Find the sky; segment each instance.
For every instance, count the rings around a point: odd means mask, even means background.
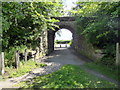
[[[72,34],[69,30],[65,29],[60,29],[62,30],[59,30],[61,36],[59,36],[56,32],[56,36],[55,34],[56,37],[55,40],[71,40],[72,38]],[[64,8],[66,10],[71,10],[71,8],[75,6],[73,3],[74,2],[78,1],[76,0],[63,0]],[[67,15],[67,14],[66,13],[66,15]]]
[[[56,32],[55,34],[56,38],[55,36],[55,40],[71,40],[72,38],[72,34],[69,30],[65,29],[60,29],[59,31],[61,36],[59,36]]]
[[[75,4],[74,3],[79,0],[61,0],[63,1],[64,9],[65,10],[71,10],[72,7],[75,7]]]

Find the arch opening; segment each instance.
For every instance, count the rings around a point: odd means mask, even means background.
[[[60,29],[55,32],[54,43],[54,48],[69,48],[72,44],[73,37],[73,33],[68,29],[64,28],[62,28]]]
[[[72,36],[72,43],[71,46],[73,48],[75,47],[75,42],[76,42],[76,32],[74,26],[70,24],[62,23],[61,22],[57,23],[58,26],[59,26],[59,28],[55,28],[55,30],[54,31],[50,30],[48,31],[48,54],[52,53],[55,50],[55,40],[56,40],[55,35],[57,31],[60,31],[61,29],[67,29],[70,33],[72,33],[71,37]],[[66,32],[65,35],[67,35]],[[63,30],[62,30],[63,31]],[[62,35],[61,36],[62,36]]]

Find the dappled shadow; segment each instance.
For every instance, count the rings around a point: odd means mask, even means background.
[[[49,58],[44,61],[49,62],[54,62],[62,64],[62,65],[67,64],[81,65],[85,62],[84,61],[80,59],[75,55],[74,56],[69,48],[55,48],[54,52],[49,55],[48,57]]]
[[[26,82],[27,85],[31,84],[31,88],[40,88],[45,85],[49,85],[49,86],[53,85],[54,82],[54,85],[58,85],[56,84],[60,83],[60,85],[63,85],[62,84],[68,87],[72,84],[74,86],[77,88],[79,87],[80,88],[88,88],[93,87],[97,88],[98,87],[98,88],[105,85],[103,84],[105,83],[103,83],[97,79],[96,80],[95,82],[94,80],[94,75],[97,76],[93,73],[92,72],[90,76],[93,76],[93,78],[90,79],[89,76],[81,75],[82,74],[81,69],[82,69],[86,72],[89,72],[90,74],[91,70],[90,72],[86,70],[85,69],[84,67],[82,68],[83,63],[84,64],[83,60],[86,58],[83,59],[79,58],[74,54],[73,55],[74,51],[74,50],[66,48],[56,48],[54,52],[49,55],[47,59],[44,60],[44,62],[53,63],[53,64],[52,64],[48,66],[43,67],[43,70],[42,68],[37,70],[39,72],[30,72],[30,74],[34,76],[34,77],[39,76],[45,77],[42,75],[48,76],[44,78],[46,79],[45,80],[41,82],[41,78],[40,78],[36,81],[33,82],[33,78],[28,78],[28,80]],[[60,68],[55,69],[55,67],[59,65],[58,64],[62,66],[63,65],[68,64],[72,64],[80,66],[80,68],[77,68],[78,71],[74,73],[73,70],[74,72],[76,68],[73,68],[69,67],[70,70],[66,71],[62,71],[58,73],[54,72]],[[56,73],[51,77],[51,74],[48,73],[52,73],[52,72]],[[48,79],[53,82],[49,83],[48,83],[47,79]],[[65,72],[66,74],[61,77],[62,74],[60,74]],[[97,77],[103,78],[103,80],[107,80],[102,77],[101,77],[98,75]],[[59,63],[55,66],[54,68],[54,63],[55,63]],[[71,76],[69,78],[69,74],[70,76],[72,72],[73,75]],[[107,84],[111,84],[111,82],[107,82]],[[77,75],[77,76],[78,77],[74,76],[75,75]],[[62,86],[59,86],[60,87],[62,88]],[[104,87],[107,88],[107,86]],[[53,79],[56,78],[55,80]],[[80,79],[83,78],[82,80]],[[64,79],[64,82],[62,82],[63,81]],[[56,87],[51,87],[54,88]],[[78,75],[76,74],[80,74]],[[108,79],[107,81],[109,81]],[[60,82],[58,81],[62,81]],[[47,74],[49,75],[46,75]],[[97,87],[96,86],[97,84]]]

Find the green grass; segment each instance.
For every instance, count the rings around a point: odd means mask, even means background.
[[[110,82],[108,82],[104,80],[102,80],[92,75],[87,73],[80,68],[79,66],[71,65],[66,65],[64,66],[57,71],[47,75],[41,76],[34,78],[32,82],[26,81],[27,82],[22,82],[16,85],[16,86],[20,86],[22,88],[114,88],[118,87],[114,84]]]
[[[118,70],[114,70],[110,68],[109,68],[106,66],[101,64],[95,63],[91,62],[93,63],[86,63],[85,66],[87,66],[89,68],[101,73],[109,77],[110,78],[111,78],[117,81],[120,81],[118,78],[120,78],[120,75],[118,75]]]
[[[7,74],[8,75],[5,75],[1,78],[5,79],[14,77],[18,77],[23,75],[27,73],[33,69],[36,68],[46,66],[46,64],[43,64],[37,63],[31,60],[27,61],[29,62],[24,62],[20,63],[20,67],[17,69],[9,68],[5,68],[5,70]]]

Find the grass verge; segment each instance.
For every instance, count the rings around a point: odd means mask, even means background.
[[[108,77],[120,82],[119,77],[120,79],[120,76],[118,74],[118,70],[114,70],[110,68],[109,68],[104,65],[97,63],[91,62],[93,63],[86,63],[85,66],[96,71],[101,73],[107,76],[108,76]]]
[[[17,69],[9,68],[5,68],[5,72],[6,72],[4,76],[2,76],[2,80],[9,78],[18,77],[23,75],[27,73],[32,70],[32,69],[42,67],[47,65],[45,64],[43,64],[37,63],[31,60],[27,61],[29,62],[22,62],[20,63],[20,67]]]
[[[37,77],[32,80],[34,81],[29,82],[31,81],[22,82],[16,85],[16,86],[20,86],[22,88],[114,88],[118,87],[114,84],[110,82],[108,82],[104,80],[102,80],[92,75],[87,73],[80,68],[79,66],[71,65],[66,65],[64,66],[57,71],[47,75]]]

